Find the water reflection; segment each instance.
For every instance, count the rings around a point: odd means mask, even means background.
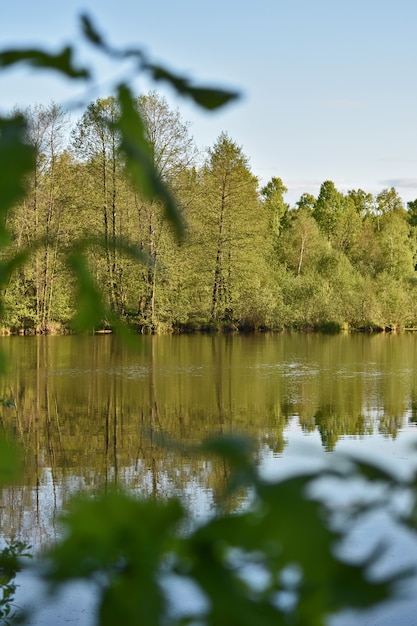
[[[245,432],[259,441],[259,449],[283,456],[290,427],[295,422],[304,434],[318,433],[324,449],[332,452],[345,437],[371,438],[380,435],[393,439],[404,426],[417,424],[417,396],[416,379],[417,337],[413,335],[341,336],[291,335],[191,336],[142,337],[138,351],[132,351],[112,337],[7,337],[0,340],[11,370],[0,381],[0,417],[3,429],[21,440],[25,456],[25,471],[19,484],[3,490],[0,519],[4,533],[42,546],[57,536],[56,517],[74,491],[90,492],[118,483],[141,494],[163,497],[173,493],[184,493],[194,511],[210,509],[227,481],[227,466],[213,459],[193,457],[188,447],[213,433]],[[176,447],[168,447],[162,442],[176,440]]]

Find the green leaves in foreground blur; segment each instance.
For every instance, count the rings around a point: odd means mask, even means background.
[[[181,217],[175,200],[167,187],[160,178],[154,164],[151,150],[146,137],[146,129],[129,88],[125,85],[121,85],[118,90],[118,101],[120,108],[120,116],[118,120],[117,128],[121,136],[120,151],[124,154],[128,171],[135,186],[142,195],[149,200],[159,200],[164,204],[166,216],[176,229],[178,235],[182,234],[183,227]]]
[[[137,61],[139,71],[144,71],[148,73],[154,81],[164,81],[174,88],[178,95],[190,97],[195,104],[207,110],[214,110],[222,107],[231,102],[240,96],[237,92],[229,90],[195,85],[190,79],[179,75],[158,64],[154,64],[148,60],[143,50],[136,48],[128,48],[119,50],[109,45],[94,23],[88,15],[81,15],[81,26],[82,32],[87,41],[98,48],[106,54],[116,60],[131,58]]]
[[[21,561],[22,558],[30,558],[29,550],[32,547],[20,541],[12,541],[0,550],[0,624],[3,626],[11,626],[12,624],[19,623],[16,608],[14,604],[14,598],[17,587],[15,580],[16,574],[22,570]]]
[[[166,602],[158,581],[161,566],[168,555],[174,551],[177,539],[178,525],[184,514],[179,502],[174,500],[164,503],[153,500],[141,501],[120,493],[112,492],[104,496],[95,498],[91,501],[80,499],[73,501],[70,511],[62,520],[69,531],[67,538],[50,551],[51,569],[49,577],[55,584],[72,578],[98,578],[101,596],[100,613],[100,625],[109,626],[119,623],[125,626],[142,623],[151,626],[161,623],[158,617],[166,612]]]
[[[27,123],[23,116],[19,115],[15,115],[8,118],[0,118],[0,234],[1,238],[0,243],[4,243],[4,221],[6,216],[6,212],[25,194],[25,176],[33,170],[35,162],[35,149],[26,142]]]
[[[20,451],[17,445],[7,440],[2,436],[0,436],[0,486],[4,484],[12,484],[19,475],[21,466],[20,460]]]
[[[137,500],[130,496],[112,492],[89,501],[76,499],[63,521],[67,531],[66,538],[49,552],[49,581],[55,585],[74,578],[84,578],[98,581],[101,597],[98,622],[105,626],[116,623],[128,626],[143,623],[148,625],[197,623],[208,626],[231,624],[247,626],[275,626],[279,624],[291,624],[299,626],[323,626],[327,617],[344,609],[370,607],[393,595],[394,585],[402,577],[394,574],[377,580],[368,578],[368,569],[376,563],[381,554],[378,550],[351,565],[338,557],[335,548],[348,534],[349,524],[335,526],[330,508],[320,500],[308,496],[308,489],[317,478],[334,476],[335,472],[326,470],[274,482],[263,480],[249,456],[246,443],[242,455],[236,448],[242,444],[242,439],[227,438],[216,443],[212,440],[201,448],[220,454],[241,477],[245,474],[247,491],[232,511],[214,511],[208,519],[193,519],[175,499],[160,503],[152,499]],[[205,598],[200,609],[190,609],[187,601],[173,606],[165,591],[174,583],[177,589],[191,581],[199,589],[200,597]],[[385,481],[386,474],[375,469],[374,478],[378,483]],[[365,514],[368,507],[362,503],[354,514]],[[355,471],[362,475],[365,464],[361,463]],[[241,480],[234,483],[242,488]]]
[[[167,81],[180,95],[190,97],[196,104],[208,110],[214,110],[223,106],[238,98],[238,93],[227,90],[223,90],[218,88],[200,87],[196,86],[188,79],[182,76],[178,76],[160,65],[148,64],[145,67],[150,73],[152,77],[155,81]]]
[[[109,313],[103,302],[103,296],[92,276],[85,259],[79,250],[76,249],[69,257],[68,264],[76,276],[77,282],[77,289],[76,293],[77,307],[75,318],[73,320],[73,325],[76,330],[92,330],[100,325],[108,317]]]
[[[19,63],[24,63],[30,66],[42,69],[57,71],[72,79],[76,78],[80,78],[84,79],[89,78],[90,73],[86,68],[77,69],[73,63],[73,49],[70,47],[65,47],[59,54],[51,54],[39,49],[20,49],[6,50],[0,53],[0,67],[6,68]]]

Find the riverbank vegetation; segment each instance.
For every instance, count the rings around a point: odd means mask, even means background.
[[[7,213],[6,226],[12,237],[2,253],[5,260],[35,245],[36,251],[29,262],[18,267],[4,288],[3,332],[64,332],[70,330],[77,305],[77,287],[65,255],[78,240],[95,281],[103,290],[105,302],[98,330],[111,329],[111,315],[116,315],[141,332],[187,331],[212,329],[351,328],[381,328],[414,327],[417,323],[417,200],[405,207],[395,188],[383,189],[376,197],[360,189],[340,192],[331,181],[323,181],[317,198],[305,192],[292,207],[285,201],[286,186],[277,176],[261,187],[241,146],[223,132],[205,154],[198,151],[178,110],[173,110],[157,91],[138,97],[135,104],[144,121],[155,168],[177,202],[186,231],[180,239],[167,219],[160,199],[145,199],[132,184],[115,119],[119,119],[120,105],[114,97],[92,101],[75,123],[58,104],[36,105],[22,112],[28,121],[27,140],[35,149],[35,167],[26,179],[26,196]]]

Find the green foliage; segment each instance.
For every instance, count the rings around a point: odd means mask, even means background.
[[[178,93],[189,97],[197,104],[209,110],[214,110],[225,105],[238,97],[238,94],[219,89],[211,89],[193,86],[191,82],[187,79],[173,74],[160,66],[149,63],[146,67],[150,72],[153,79],[157,81],[161,80],[169,82],[175,88]]]
[[[392,595],[396,574],[379,581],[369,579],[366,570],[378,560],[376,553],[356,564],[345,563],[334,550],[349,528],[335,525],[331,507],[311,495],[310,489],[316,479],[337,475],[344,481],[343,471],[325,469],[276,482],[268,482],[260,475],[245,442],[232,440],[205,444],[204,453],[221,453],[231,465],[232,475],[224,505],[208,519],[196,522],[176,500],[161,502],[142,500],[115,492],[75,501],[63,520],[67,535],[48,553],[49,581],[56,585],[78,577],[96,581],[100,590],[99,624],[177,624],[195,621],[212,626],[285,624],[318,625],[343,608],[371,606]],[[130,268],[121,253],[144,259],[147,251],[141,239],[137,255],[132,242],[125,243],[119,213],[119,194],[131,200],[141,216],[146,205],[151,233],[148,251],[153,264],[147,278],[151,290],[152,310],[150,324],[154,325],[157,272],[161,272],[167,285],[171,275],[162,273],[160,258],[164,252],[163,223],[159,215],[161,206],[179,236],[184,232],[183,208],[173,196],[170,182],[161,176],[141,110],[127,82],[121,82],[109,103],[113,114],[100,117],[99,131],[105,131],[111,146],[110,153],[104,140],[102,188],[104,237],[97,236],[87,259],[83,222],[63,235],[63,214],[53,215],[56,200],[74,209],[70,199],[58,196],[55,189],[56,154],[42,152],[42,142],[31,140],[29,121],[21,113],[0,120],[0,244],[11,243],[11,247],[2,253],[2,286],[6,286],[12,270],[21,271],[20,292],[34,299],[34,321],[45,329],[47,304],[58,281],[69,280],[57,261],[61,251],[79,286],[70,285],[78,300],[77,327],[88,329],[125,312],[127,296],[118,290]],[[256,181],[240,148],[223,134],[212,149],[200,175],[205,238],[195,240],[193,251],[204,242],[204,264],[212,282],[197,295],[214,324],[241,324],[247,314],[243,301],[265,287],[258,281],[271,257],[271,248],[263,244],[269,216],[261,210]],[[302,240],[296,259],[281,259],[293,274],[286,285],[297,323],[323,322],[326,314],[323,303],[331,303],[340,283],[351,298],[353,270],[343,253],[354,250],[354,241],[345,242],[344,197],[329,180],[324,182],[317,200],[304,196],[296,219],[284,225],[296,241]],[[80,19],[85,40],[113,59],[130,59],[136,71],[148,73],[155,81],[162,81],[207,110],[215,109],[235,99],[236,93],[194,85],[192,81],[151,62],[141,49],[116,50],[108,44],[87,15]],[[68,47],[54,55],[38,49],[1,51],[0,67],[9,68],[21,63],[42,70],[55,70],[71,79],[91,81],[92,71],[73,66],[74,48]],[[205,613],[177,619],[171,612],[161,583],[171,577],[195,582],[208,600]],[[402,230],[394,241],[394,225],[381,218],[373,232],[376,250],[388,251],[389,267],[375,265],[375,272],[404,276],[401,263],[407,230]],[[26,547],[18,544],[7,547],[0,556],[3,596],[0,600],[0,616],[7,622],[15,587],[12,581]],[[284,185],[276,177],[263,195],[272,215],[272,229],[277,237],[289,210],[283,201]],[[29,199],[35,212],[37,232],[30,238],[23,228],[12,230],[12,210],[18,203],[24,216]],[[16,454],[2,441],[0,445],[0,475],[3,482],[15,479],[17,470]],[[352,473],[397,488],[397,483],[367,464],[353,464]],[[378,198],[379,213],[394,213],[406,223],[391,193]],[[69,172],[85,172],[87,182],[99,153],[76,165],[67,158]],[[97,284],[108,269],[109,302],[105,301]],[[35,272],[24,271],[29,252],[34,257]],[[108,262],[95,269],[96,248]],[[255,584],[254,569],[262,574],[263,584]],[[119,171],[129,172],[130,189]],[[230,499],[241,496],[240,505],[234,508]],[[368,507],[362,503],[353,513],[363,513]],[[324,241],[333,249],[321,255]],[[339,301],[334,317],[343,309],[343,301]],[[414,529],[415,515],[405,521]],[[275,306],[265,297],[265,309]],[[177,290],[183,288],[176,275]],[[354,205],[355,216],[362,212]]]
[[[38,49],[14,50],[7,50],[0,53],[0,67],[6,68],[18,63],[22,63],[37,68],[57,71],[72,79],[88,79],[91,73],[86,69],[76,69],[73,63],[73,49],[70,47],[66,47],[58,54],[54,55]]]
[[[363,218],[367,215],[373,214],[374,206],[374,200],[372,194],[368,193],[361,189],[356,190],[349,190],[347,193],[347,198],[352,201],[358,214]]]
[[[277,236],[282,228],[287,225],[289,205],[284,200],[284,194],[288,191],[280,178],[273,177],[261,191],[261,195],[262,195],[269,214],[270,227],[273,235]]]
[[[243,153],[241,148],[223,132],[209,152],[208,158],[202,173],[202,184],[204,195],[204,212],[199,216],[204,230],[201,234],[200,245],[205,255],[199,259],[201,274],[207,276],[204,280],[207,285],[207,307],[210,312],[210,322],[216,326],[237,327],[241,322],[245,323],[245,313],[240,294],[245,290],[256,292],[259,286],[258,279],[264,272],[268,249],[264,241],[264,234],[267,229],[267,216],[260,206],[257,191],[257,180],[250,171],[247,158]]]
[[[65,526],[69,529],[68,537],[50,552],[51,566],[49,578],[57,583],[73,578],[94,578],[98,575],[103,581],[101,595],[100,624],[109,625],[121,620],[125,624],[132,624],[142,620],[149,625],[161,623],[159,616],[165,612],[165,603],[158,580],[164,559],[175,549],[176,531],[183,514],[180,504],[174,500],[166,503],[149,500],[141,501],[120,493],[114,492],[90,501],[80,499],[73,502],[69,513],[64,519]]]
[[[33,205],[35,241],[41,226],[45,225],[45,253],[34,255],[35,261],[33,274],[22,271],[22,286],[16,300],[33,298],[33,315],[27,315],[24,307],[18,317],[25,326],[25,319],[31,318],[36,329],[46,332],[50,320],[52,295],[56,293],[60,273],[72,290],[74,286],[60,266],[59,253],[62,249],[62,202],[58,205],[55,184],[56,155],[54,149],[47,156],[43,151],[42,136],[51,134],[51,147],[56,140],[54,128],[45,125],[48,116],[39,111],[38,120],[25,119],[25,115],[19,114],[0,120],[0,167],[2,174],[0,181],[0,234],[3,245],[13,235],[12,255],[14,260],[10,261],[8,267],[22,267],[22,258],[19,250],[25,232],[21,222],[16,223],[17,231],[6,228],[6,219],[10,219],[9,212],[26,193]],[[141,112],[127,82],[120,82],[113,99],[114,115],[101,117],[102,131],[107,130],[128,174],[135,193],[149,201],[160,203],[165,209],[165,215],[179,236],[183,231],[182,215],[168,185],[162,178],[154,161]],[[235,93],[203,86],[196,86],[189,80],[152,63],[140,49],[117,50],[107,43],[89,17],[83,16],[81,20],[82,32],[87,41],[106,55],[118,60],[129,59],[133,64],[136,73],[146,72],[156,80],[166,80],[181,96],[188,96],[201,107],[210,110],[218,108],[237,97]],[[55,70],[71,79],[82,79],[91,84],[93,72],[88,69],[77,69],[73,63],[73,48],[68,47],[54,55],[40,49],[0,51],[0,67],[9,68],[21,63],[46,71]],[[116,187],[113,187],[113,199],[105,214],[106,226],[104,253],[108,258],[107,276],[111,287],[110,308],[113,313],[124,312],[123,296],[116,288],[123,267],[115,248],[122,249],[116,227]],[[94,281],[87,277],[88,264],[75,261],[70,253],[71,268],[78,284],[83,304],[91,308],[91,315],[85,310],[76,320],[77,324],[90,322],[105,311],[96,306],[100,300],[94,295],[88,303],[86,284],[90,289]],[[70,233],[64,245],[77,251],[79,240]],[[115,183],[116,156],[113,152],[112,175]],[[41,183],[46,181],[49,175],[50,180],[44,196]],[[32,136],[29,122],[44,124],[43,128],[32,127]],[[61,206],[56,218],[53,213],[56,206]],[[29,234],[30,245],[33,245],[34,236]],[[22,212],[28,212],[25,199]],[[68,309],[64,303],[60,311]],[[103,183],[106,189],[107,179]],[[33,180],[28,176],[33,173]],[[110,207],[112,214],[109,221]]]
[[[0,119],[0,169],[1,173],[0,184],[0,242],[4,244],[6,237],[6,233],[4,229],[5,219],[7,212],[25,193],[25,186],[24,181],[25,177],[34,167],[35,152],[32,146],[28,145],[25,139],[27,124],[23,116],[19,115],[4,119]]]
[[[332,242],[336,225],[339,217],[340,217],[343,200],[343,195],[336,188],[332,181],[325,181],[321,186],[319,194],[313,210],[313,215],[317,222],[320,228],[326,236],[329,244]]]
[[[330,477],[344,481],[360,477],[370,489],[376,484],[394,490],[405,487],[386,471],[368,463],[351,461],[346,475],[346,463],[279,481],[267,481],[259,473],[252,457],[252,446],[245,439],[226,438],[208,440],[198,452],[218,454],[230,463],[232,472],[223,505],[207,519],[196,522],[175,498],[164,503],[151,500],[138,500],[122,493],[112,492],[89,501],[77,499],[63,518],[66,534],[62,542],[50,550],[47,579],[54,585],[76,578],[95,580],[100,591],[99,624],[171,624],[197,623],[217,626],[225,624],[256,625],[296,624],[310,626],[324,625],[328,617],[347,607],[367,608],[393,594],[396,583],[412,572],[393,574],[374,580],[367,573],[382,555],[382,548],[364,556],[360,562],[349,563],[337,556],[337,546],[349,530],[351,517],[347,516],[343,524],[335,524],[333,507],[313,494],[312,487],[320,480]],[[193,581],[205,597],[205,609],[181,617],[173,613],[165,592],[164,580]],[[367,514],[376,504],[361,502],[349,512],[354,517]],[[230,505],[237,493],[241,494],[237,508]],[[403,524],[414,527],[411,515]]]
[[[20,473],[20,451],[15,444],[2,437],[0,440],[0,484],[11,484],[17,479]]]
[[[0,624],[7,626],[11,626],[15,621],[17,614],[16,608],[14,605],[14,598],[17,586],[15,580],[15,576],[22,568],[21,558],[26,557],[30,557],[30,553],[31,546],[25,544],[19,541],[9,541],[0,551]],[[3,435],[0,439],[0,487],[16,482],[20,474],[21,467],[20,458],[20,450],[14,442],[9,440],[10,438]]]
[[[376,209],[378,213],[384,214],[392,212],[401,215],[405,220],[406,214],[402,201],[394,187],[389,188],[391,189],[385,189],[376,196]]]
[[[87,15],[81,16],[81,24],[83,33],[88,41],[110,56],[118,60],[125,58],[134,58],[139,64],[140,69],[148,72],[154,81],[164,81],[170,84],[175,90],[180,95],[188,97],[196,104],[207,110],[215,110],[225,105],[239,97],[239,93],[217,88],[211,88],[204,86],[195,86],[190,79],[184,77],[173,73],[162,66],[149,61],[142,50],[136,49],[117,50],[111,47],[105,40],[91,20]]]
[[[16,575],[22,568],[21,558],[30,558],[30,552],[31,546],[25,544],[19,541],[13,541],[5,546],[0,552],[0,623],[5,626],[10,626],[15,623],[19,613],[14,605],[14,598],[17,586],[15,580]]]
[[[304,193],[293,209],[285,201],[286,186],[275,176],[260,190],[241,148],[224,133],[209,150],[205,163],[199,162],[188,127],[157,92],[134,96],[129,84],[119,84],[114,95],[89,103],[71,133],[71,143],[65,146],[67,117],[57,104],[31,107],[9,119],[23,119],[19,149],[32,151],[34,170],[27,163],[2,219],[4,245],[1,252],[2,318],[5,331],[46,333],[71,328],[121,328],[118,319],[143,332],[209,328],[256,329],[291,327],[322,328],[328,323],[341,327],[386,326],[415,326],[415,270],[417,242],[411,207],[406,214],[394,189],[384,190],[374,198],[361,189],[341,194],[330,180],[322,184],[318,199]],[[115,59],[129,58],[147,73],[149,63],[140,50],[114,51],[87,20],[82,22],[88,41]],[[389,290],[383,287],[388,276]]]
[[[413,227],[417,226],[417,200],[413,200],[415,201],[408,202],[407,205],[407,219],[410,225],[411,226]]]
[[[182,221],[175,202],[168,189],[161,180],[152,157],[152,153],[146,135],[146,130],[132,95],[126,86],[120,86],[118,96],[118,101],[120,105],[120,118],[117,124],[117,128],[121,134],[121,141],[120,148],[126,159],[127,166],[138,191],[149,200],[160,200],[165,207],[167,217],[176,228],[179,236],[182,232]]]

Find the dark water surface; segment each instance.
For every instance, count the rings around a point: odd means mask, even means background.
[[[136,493],[163,497],[179,493],[198,516],[207,514],[228,479],[222,463],[189,455],[189,446],[214,433],[245,433],[255,439],[262,471],[272,474],[289,472],[304,464],[314,463],[322,455],[352,450],[368,457],[381,458],[401,472],[406,472],[414,458],[409,444],[417,437],[417,335],[337,335],[271,334],[243,336],[239,335],[139,337],[137,350],[131,350],[111,336],[77,337],[1,337],[0,345],[10,369],[0,380],[0,417],[4,431],[16,434],[24,447],[25,469],[19,484],[3,489],[0,515],[3,538],[21,538],[40,550],[59,536],[58,515],[74,492],[91,493],[112,484],[123,485]],[[362,624],[397,623],[380,616]],[[89,623],[78,615],[73,623]],[[403,616],[401,623],[417,624]],[[165,444],[173,440],[180,444],[174,447]],[[71,611],[66,612],[66,621],[71,623]],[[351,624],[346,615],[340,624]],[[49,624],[46,618],[33,623]]]

